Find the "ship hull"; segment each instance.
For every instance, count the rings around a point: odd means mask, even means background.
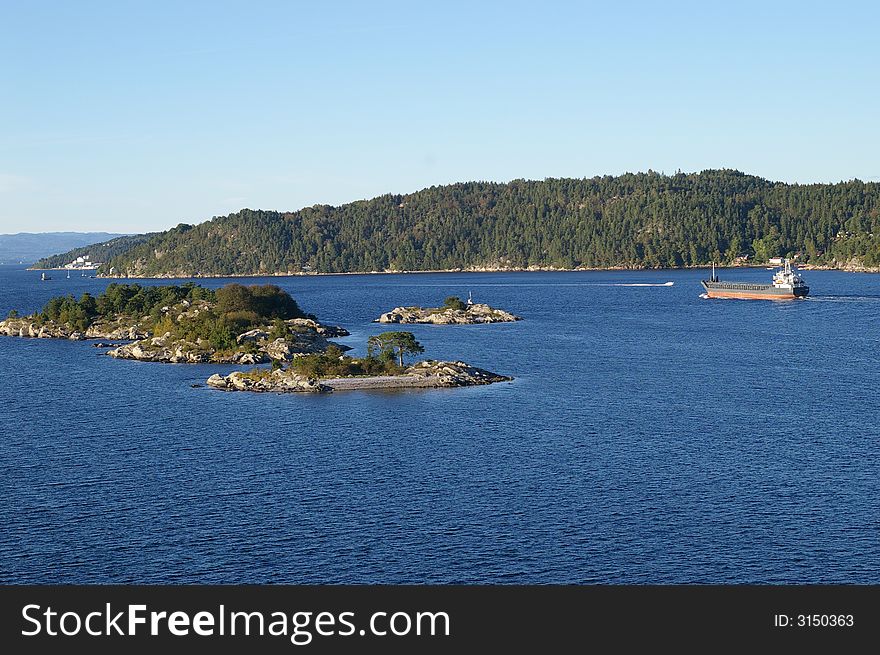
[[[772,285],[746,284],[703,281],[701,283],[709,298],[723,298],[769,300],[791,300],[806,297],[809,292],[809,287],[802,286],[791,289],[780,289]]]

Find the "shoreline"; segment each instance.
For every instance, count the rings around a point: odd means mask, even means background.
[[[334,391],[377,390],[442,388],[442,385],[437,384],[436,378],[407,375],[391,376],[344,377],[338,378],[320,378],[318,382],[329,387]]]
[[[169,274],[129,276],[115,275],[101,275],[87,276],[98,279],[119,280],[231,279],[244,278],[302,277],[378,275],[423,274],[486,273],[539,273],[543,272],[562,273],[615,271],[648,271],[661,272],[695,270],[711,270],[712,264],[706,265],[671,267],[633,267],[623,266],[560,268],[550,267],[476,267],[445,269],[326,272],[276,272],[229,274],[173,275]],[[826,270],[853,273],[880,273],[880,267],[861,267],[835,266],[820,264],[796,264],[797,268],[804,270]],[[741,264],[739,265],[717,265],[716,268],[727,269],[775,269],[779,266],[764,264]],[[74,269],[58,268],[35,268],[31,266],[25,269],[29,271],[65,271]]]
[[[56,271],[85,272],[95,272],[99,269],[93,268],[89,269],[75,268],[60,267],[42,268],[37,268],[32,265],[29,265],[26,270],[43,271]]]

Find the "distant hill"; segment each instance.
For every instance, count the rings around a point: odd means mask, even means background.
[[[38,269],[43,268],[59,268],[81,256],[88,256],[93,262],[107,262],[115,257],[127,252],[158,234],[159,233],[148,233],[144,234],[115,236],[115,238],[98,242],[92,242],[87,245],[69,250],[60,254],[44,257],[35,262],[33,267]]]
[[[29,264],[49,255],[74,248],[112,239],[123,235],[101,232],[48,232],[46,233],[32,233],[0,234],[0,262],[8,264],[21,262]]]
[[[709,170],[698,173],[668,175],[652,172],[578,179],[515,180],[509,183],[471,182],[437,186],[404,195],[391,194],[338,206],[318,205],[291,212],[244,210],[193,226],[183,224],[139,242],[130,239],[114,250],[109,263],[119,275],[164,276],[267,274],[305,271],[324,272],[461,269],[675,267],[731,262],[743,255],[758,263],[778,255],[797,254],[801,262],[856,268],[880,266],[880,184],[856,180],[834,184],[785,184],[731,170]]]

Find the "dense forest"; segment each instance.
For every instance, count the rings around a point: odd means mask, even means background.
[[[880,184],[857,181],[803,185],[774,182],[732,170],[709,170],[701,173],[666,175],[653,172],[579,179],[515,180],[509,183],[472,182],[433,187],[407,195],[386,195],[337,207],[319,205],[288,213],[245,210],[194,226],[183,225],[156,235],[109,260],[116,275],[216,275],[312,271],[321,272],[549,267],[675,267],[730,262],[743,255],[758,263],[771,257],[797,254],[800,260],[818,264],[880,266]]]

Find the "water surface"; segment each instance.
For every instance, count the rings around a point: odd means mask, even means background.
[[[189,386],[235,366],[157,364],[112,360],[86,342],[1,338],[3,439],[0,448],[0,583],[820,583],[875,583],[880,575],[880,461],[878,457],[880,276],[815,271],[805,275],[815,295],[806,301],[773,302],[700,299],[699,271],[627,272],[373,275],[247,279],[278,284],[325,322],[341,324],[353,333],[343,341],[363,353],[367,337],[384,329],[370,320],[399,304],[434,305],[453,293],[524,315],[521,323],[480,326],[411,326],[430,357],[459,359],[517,378],[511,383],[467,389],[286,395],[229,393]],[[0,266],[0,309],[35,310],[54,294],[100,292],[108,281],[60,275],[41,284],[38,273]],[[770,271],[740,269],[721,276],[764,281]]]

